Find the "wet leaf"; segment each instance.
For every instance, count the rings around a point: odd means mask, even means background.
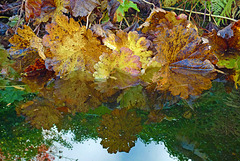
[[[137,134],[142,130],[141,123],[141,118],[137,117],[136,113],[134,112],[130,112],[125,109],[116,109],[110,114],[106,114],[102,116],[101,125],[97,128],[98,132],[100,138],[102,138],[101,144],[104,146],[102,147],[107,149],[109,153],[125,152],[129,152],[132,147],[135,146],[135,142],[137,139],[136,134]]]
[[[212,73],[216,70],[212,64],[208,59],[211,54],[209,48],[208,44],[200,44],[201,40],[198,36],[197,31],[193,28],[187,28],[181,25],[180,25],[171,29],[165,29],[165,31],[158,34],[156,39],[154,39],[154,43],[157,45],[156,48],[159,53],[155,56],[157,61],[162,64],[162,68],[160,69],[159,73],[155,74],[152,81],[157,83],[157,90],[169,90],[174,96],[179,95],[183,98],[188,98],[189,95],[199,95],[204,90],[211,88],[211,80],[215,78],[215,74]]]
[[[70,5],[72,12],[73,16],[76,17],[81,16],[81,17],[89,15],[93,10],[94,9],[101,4],[96,0],[70,0]]]
[[[110,77],[110,76],[114,71],[116,69],[121,70],[133,76],[138,76],[140,73],[141,68],[141,64],[139,56],[133,55],[133,53],[130,49],[123,47],[122,47],[119,52],[115,51],[113,51],[113,53],[109,55],[110,54],[102,53],[104,54],[100,56],[100,61],[93,67],[97,70],[96,71],[94,74],[94,78],[98,81],[105,81],[110,78],[112,79],[117,79],[112,76]]]
[[[148,50],[148,49],[150,45],[150,41],[148,40],[144,37],[140,37],[136,31],[127,33],[121,30],[118,30],[115,36],[115,34],[110,34],[109,37],[105,38],[103,41],[106,46],[113,50],[120,51],[121,48],[124,47],[129,49],[134,53],[132,54],[140,57],[140,61],[142,64],[142,68],[145,68],[151,58],[152,54],[152,51]]]
[[[62,76],[67,74],[75,70],[88,70],[92,72],[94,71],[93,65],[99,61],[99,56],[104,52],[108,53],[108,49],[104,46],[100,44],[102,43],[93,35],[92,31],[85,27],[81,27],[72,17],[68,21],[68,17],[62,15],[56,17],[56,22],[46,25],[46,30],[49,34],[45,35],[43,38],[43,44],[48,47],[49,47],[52,54],[48,59],[47,62],[53,66],[53,70],[55,71],[57,75],[61,75]]]

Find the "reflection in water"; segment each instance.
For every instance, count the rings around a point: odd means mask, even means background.
[[[97,140],[89,140],[82,143],[76,143],[72,142],[73,148],[72,150],[63,147],[56,143],[55,146],[57,146],[59,151],[62,151],[62,153],[59,153],[60,158],[55,156],[56,160],[63,161],[73,160],[86,161],[96,161],[94,160],[101,161],[147,161],[145,160],[154,161],[170,161],[177,160],[177,158],[171,157],[169,155],[166,150],[166,148],[163,144],[159,144],[157,145],[153,143],[152,143],[148,145],[143,144],[139,139],[136,143],[136,146],[132,148],[130,153],[125,153],[109,154],[106,149],[103,149],[100,143],[102,141],[99,139]],[[71,139],[70,135],[68,138]]]

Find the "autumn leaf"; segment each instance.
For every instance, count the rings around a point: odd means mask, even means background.
[[[96,7],[100,5],[100,3],[96,0],[70,0],[70,5],[72,12],[73,16],[76,17],[81,16],[81,17],[89,15]]]
[[[240,83],[240,53],[239,55],[240,47],[239,39],[240,35],[240,21],[238,21],[233,23],[221,30],[217,32],[215,30],[205,36],[208,38],[208,39],[211,46],[211,52],[215,54],[216,55],[218,59],[217,63],[218,67],[231,69],[234,71],[234,75],[232,75],[236,88],[237,88]]]
[[[182,26],[195,27],[188,21],[187,20],[187,16],[183,14],[180,14],[178,17],[175,12],[166,11],[160,8],[156,8],[158,7],[154,8],[153,9],[149,16],[145,21],[138,29],[145,33],[149,34],[149,36],[151,36],[155,37],[156,35],[156,33],[154,32],[158,31],[160,32],[166,28],[168,28],[170,29],[181,24]]]
[[[30,121],[31,125],[39,129],[42,128],[46,129],[50,129],[53,125],[58,123],[62,117],[59,111],[55,109],[55,108],[47,99],[39,100],[36,99],[28,103],[27,102],[25,106],[24,104],[19,108],[22,109],[22,114],[26,116],[26,121]]]
[[[120,51],[121,48],[124,47],[129,49],[134,53],[132,54],[140,57],[140,61],[142,64],[142,69],[143,67],[144,69],[150,60],[152,55],[152,51],[148,50],[148,49],[150,45],[150,41],[148,40],[144,37],[140,37],[136,31],[131,32],[127,33],[121,30],[117,31],[116,36],[115,34],[111,34],[106,38],[103,41],[106,46],[113,50]]]
[[[64,11],[66,14],[67,10],[66,7],[68,6],[69,2],[68,0],[36,0],[38,1],[30,0],[26,0],[25,5],[25,17],[26,21],[29,21],[30,18],[35,19],[35,24],[38,24],[42,22],[47,22],[50,18],[55,19],[55,18],[57,15],[61,15]]]
[[[133,76],[138,76],[140,73],[141,68],[141,64],[139,56],[133,55],[133,53],[130,49],[123,47],[120,50],[120,52],[115,51],[114,50],[112,54],[108,54],[104,53],[100,56],[100,61],[93,67],[97,70],[96,71],[93,76],[94,76],[95,79],[99,81],[106,81],[110,76],[112,72],[116,69],[118,69],[126,72]],[[116,79],[112,77],[111,77],[112,79]]]
[[[46,61],[53,65],[53,69],[57,74],[62,76],[67,74],[75,70],[89,70],[90,72],[94,72],[94,64],[99,61],[99,57],[103,52],[108,53],[109,51],[106,46],[101,45],[101,42],[93,35],[92,31],[83,26],[82,28],[72,17],[68,21],[68,16],[56,16],[56,22],[46,25],[46,31],[49,33],[43,37],[43,44],[47,47],[49,47],[52,54]]]
[[[30,49],[37,49],[39,55],[44,61],[46,58],[45,53],[44,55],[45,50],[42,43],[42,39],[36,36],[35,34],[29,26],[24,25],[24,29],[18,28],[17,31],[18,34],[12,35],[14,36],[10,38],[9,41],[13,46],[10,48],[10,52],[13,55],[17,54],[20,50],[24,50],[29,48]]]
[[[215,68],[212,64],[208,59],[211,55],[208,44],[200,44],[201,40],[198,36],[197,31],[193,28],[187,28],[181,25],[180,25],[171,29],[165,29],[165,31],[158,34],[156,39],[153,40],[156,45],[156,49],[159,53],[155,56],[158,62],[162,64],[162,67],[159,72],[155,74],[152,81],[157,83],[157,90],[162,90],[160,91],[169,90],[174,96],[179,95],[181,97],[186,99],[190,95],[199,95],[204,90],[211,88],[211,80],[215,78],[215,73],[214,75]]]
[[[141,122],[141,118],[137,117],[136,113],[134,111],[130,112],[125,109],[114,109],[111,114],[106,114],[102,116],[101,125],[97,128],[99,136],[102,140],[101,143],[105,149],[106,148],[109,153],[125,152],[129,152],[132,147],[135,146],[135,142],[137,139],[136,134],[138,134],[142,129]]]

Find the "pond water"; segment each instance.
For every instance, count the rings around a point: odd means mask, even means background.
[[[1,160],[68,160],[101,161],[105,160],[112,161],[157,161],[162,160],[166,161],[175,160],[239,160],[240,141],[239,102],[239,90],[233,89],[229,93],[229,85],[222,82],[213,82],[213,87],[197,98],[193,98],[186,100],[179,99],[170,105],[170,100],[162,108],[158,109],[136,108],[121,108],[121,103],[104,103],[97,108],[89,110],[85,112],[76,112],[73,114],[71,109],[66,107],[56,108],[52,108],[52,104],[35,94],[29,94],[12,87],[6,88],[8,92],[4,96],[5,101],[1,101],[0,133],[1,139]],[[13,97],[8,97],[10,93]]]

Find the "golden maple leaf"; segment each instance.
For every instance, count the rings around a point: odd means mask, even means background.
[[[140,61],[142,64],[142,68],[145,68],[148,63],[150,60],[152,55],[152,51],[148,50],[148,49],[150,45],[150,41],[148,40],[144,37],[139,37],[138,33],[136,31],[132,31],[128,33],[125,32],[121,30],[118,30],[115,36],[115,34],[109,34],[109,36],[103,40],[104,44],[108,47],[113,50],[120,51],[121,48],[124,47],[129,49],[134,53],[132,54],[140,57]]]
[[[45,53],[44,55],[45,50],[42,43],[42,39],[36,36],[36,35],[29,26],[24,25],[24,29],[18,28],[17,31],[18,34],[12,35],[14,36],[10,38],[9,41],[13,46],[11,47],[10,52],[13,52],[13,54],[22,49],[33,48],[33,49],[37,49],[38,51],[39,56],[44,60],[46,59]]]
[[[106,114],[102,116],[101,125],[97,128],[98,132],[100,138],[102,138],[101,144],[102,144],[104,149],[105,147],[109,153],[125,152],[129,152],[132,147],[135,146],[135,142],[137,139],[136,134],[138,134],[142,129],[141,122],[141,118],[136,115],[135,111],[131,112],[130,112],[125,109],[114,109],[111,114]]]
[[[99,61],[99,56],[104,52],[109,52],[107,47],[103,46],[99,40],[93,35],[92,31],[88,29],[87,30],[85,26],[81,27],[72,17],[68,21],[68,17],[61,15],[62,16],[57,16],[55,22],[50,24],[46,25],[46,30],[49,34],[45,35],[43,38],[43,44],[48,47],[49,47],[52,53],[50,60],[53,66],[53,70],[59,75],[64,75],[69,73],[75,70],[88,70],[92,72],[95,71],[93,67],[95,63]]]
[[[162,63],[162,67],[159,72],[154,74],[153,81],[157,83],[157,90],[169,90],[174,96],[179,95],[183,98],[188,98],[189,95],[198,95],[204,90],[208,90],[211,86],[211,79],[215,79],[215,74],[212,73],[215,72],[215,68],[212,64],[208,59],[211,55],[210,50],[208,44],[200,44],[201,40],[198,36],[197,31],[193,28],[187,28],[184,26],[180,25],[169,30],[166,27],[165,31],[158,34],[156,39],[154,39],[158,53],[155,57],[156,57],[158,62]]]
[[[112,52],[114,53],[109,54],[103,53],[100,57],[100,61],[93,67],[97,70],[96,71],[94,74],[95,79],[99,81],[106,81],[110,76],[112,72],[114,72],[115,69],[118,69],[126,72],[132,75],[133,76],[137,76],[140,74],[141,70],[141,64],[139,56],[133,55],[133,53],[130,49],[123,47],[122,47],[119,52],[115,51]],[[114,79],[117,79],[115,78],[111,77]]]

